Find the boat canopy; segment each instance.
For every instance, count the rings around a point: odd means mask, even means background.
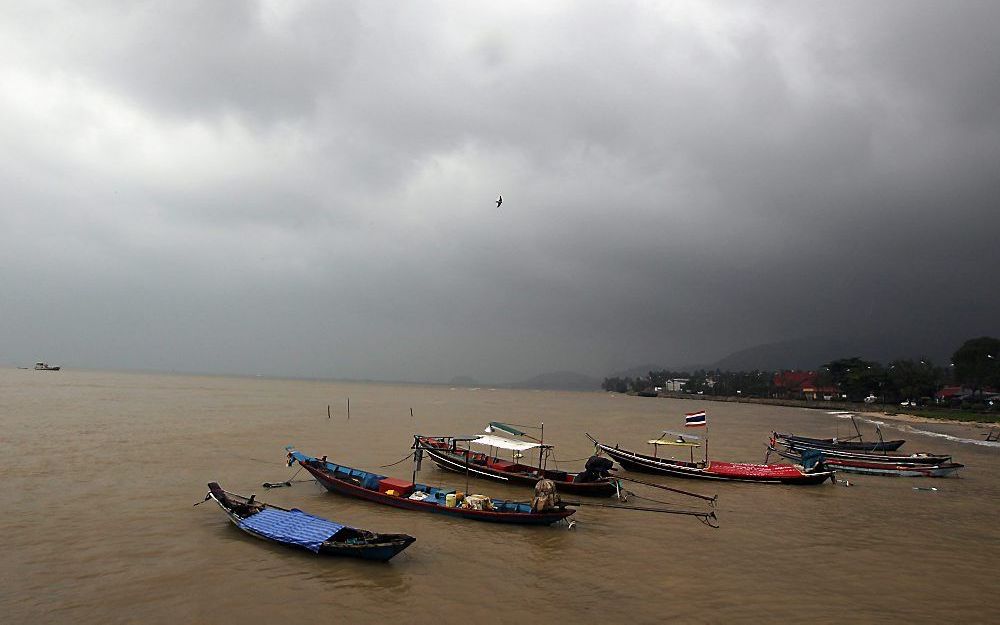
[[[647,441],[649,444],[656,445],[684,446],[693,447],[700,447],[699,443],[690,442],[686,441],[675,441],[659,439],[654,439]]]
[[[487,435],[483,435],[470,441],[471,442],[477,444],[494,447],[519,451],[542,447],[543,445],[539,443],[523,441],[516,441],[499,436]]]
[[[516,436],[522,436],[526,434],[510,425],[503,423],[494,421],[489,423],[485,431],[487,434],[491,434],[494,429],[500,430]]]
[[[677,446],[700,447],[700,444],[688,441],[687,438],[699,440],[698,436],[665,430],[664,431],[660,438],[647,441],[649,444],[656,445],[670,445]],[[677,440],[670,440],[664,437],[668,435],[675,436]]]

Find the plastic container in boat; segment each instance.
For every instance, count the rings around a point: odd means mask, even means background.
[[[445,507],[456,507],[456,497],[455,493],[447,493],[445,500]]]

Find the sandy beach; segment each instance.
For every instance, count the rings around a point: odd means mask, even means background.
[[[971,421],[963,421],[948,419],[943,419],[931,418],[904,413],[889,413],[878,411],[858,411],[855,414],[871,419],[897,421],[905,423],[938,424],[945,424],[954,426],[965,427],[971,430],[993,430],[1000,429],[1000,423]]]

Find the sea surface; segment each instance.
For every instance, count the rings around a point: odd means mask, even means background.
[[[908,439],[903,450],[947,453],[966,466],[958,479],[896,478],[842,475],[850,484],[812,486],[721,484],[638,475],[633,477],[718,497],[719,530],[688,517],[590,506],[578,509],[575,527],[512,527],[399,510],[331,494],[285,463],[285,444],[345,464],[407,478],[414,467],[404,459],[415,434],[477,434],[491,420],[544,427],[562,469],[580,467],[593,448],[583,433],[639,451],[664,429],[681,430],[684,412],[707,409],[711,458],[760,463],[771,429],[808,435],[850,435],[851,422],[819,410],[583,393],[67,370],[53,373],[0,368],[0,622],[9,624],[82,623],[640,623],[995,623],[1000,556],[1000,448],[962,442],[982,440],[985,431],[968,425],[915,426],[904,432],[884,420],[886,437]],[[225,489],[367,529],[413,534],[418,541],[388,564],[328,558],[259,541],[235,529],[212,501],[201,505],[208,481],[219,481]],[[445,473],[425,459],[418,481],[526,501],[531,491]],[[702,501],[630,484],[635,493],[679,507],[703,508]],[[266,490],[261,483],[291,480],[293,487]]]

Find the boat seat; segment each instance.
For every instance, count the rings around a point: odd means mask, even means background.
[[[503,460],[497,459],[490,463],[491,467],[497,470],[504,471],[510,471],[515,465],[514,463]]]

